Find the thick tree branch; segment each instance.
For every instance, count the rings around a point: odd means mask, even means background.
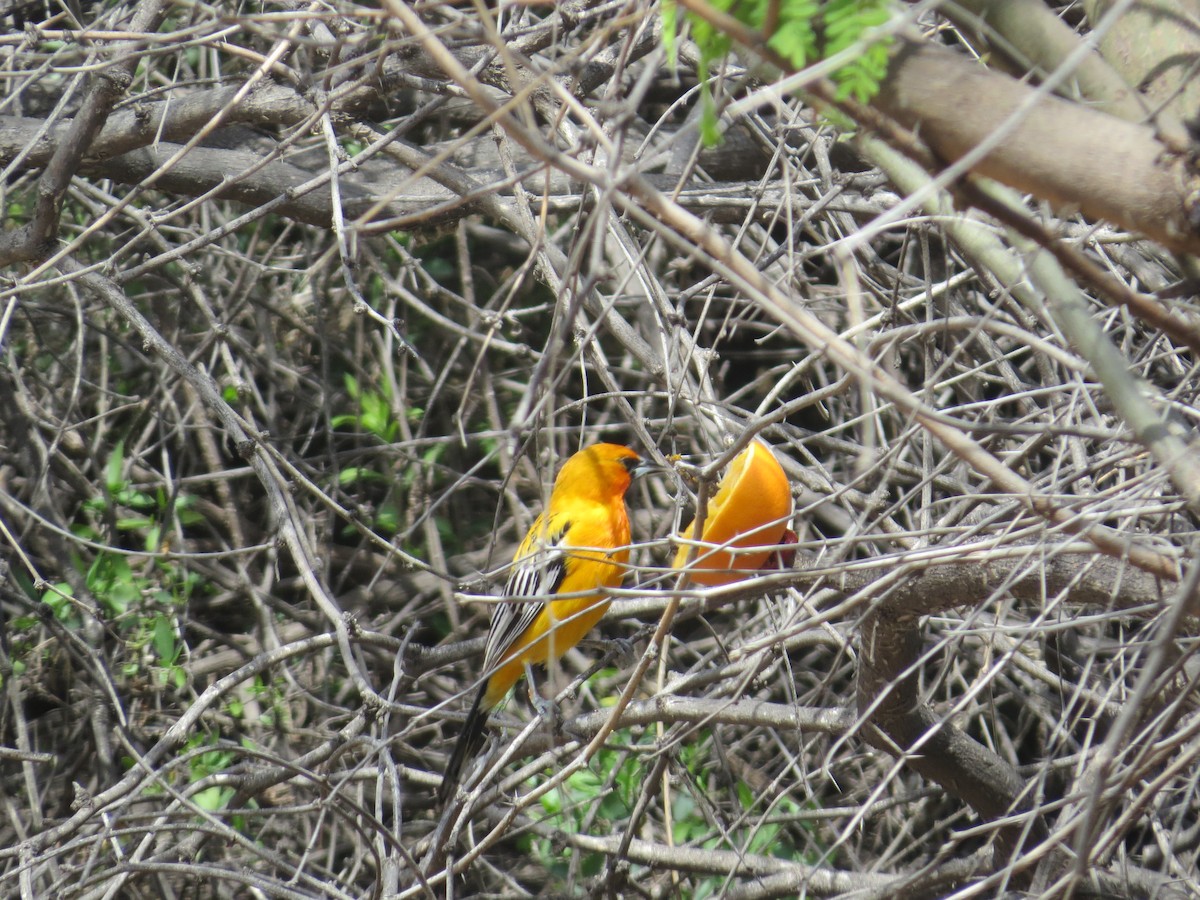
[[[1030,194],[1064,210],[1077,209],[1092,218],[1104,219],[1183,252],[1200,253],[1200,180],[1189,159],[1168,152],[1151,127],[1120,119],[1052,96],[1038,96],[1035,89],[932,44],[905,42],[894,57],[875,106],[918,134],[943,161],[954,162],[984,145],[990,148],[969,169]]]
[[[98,71],[93,77],[83,104],[55,148],[39,181],[37,203],[31,220],[26,224],[0,237],[0,268],[18,261],[31,261],[46,254],[57,232],[63,202],[72,178],[112,108],[129,87],[137,62],[137,55],[130,53],[117,58],[114,62]],[[143,0],[129,25],[131,32],[154,31],[166,15],[165,0]]]

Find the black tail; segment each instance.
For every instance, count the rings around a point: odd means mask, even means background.
[[[484,709],[482,703],[486,689],[486,682],[478,691],[443,775],[443,779],[438,792],[439,805],[443,807],[456,791],[463,766],[467,759],[475,755],[484,743],[486,734],[485,729],[489,714],[489,710]]]

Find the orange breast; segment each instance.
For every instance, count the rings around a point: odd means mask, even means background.
[[[623,580],[629,555],[629,524],[622,501],[618,509],[597,509],[574,524],[567,536],[575,546],[583,545],[585,535],[591,535],[592,546],[613,546],[619,548],[609,553],[592,549],[569,549],[565,575],[558,592],[566,597],[544,604],[530,627],[514,642],[488,683],[483,705],[489,708],[495,706],[522,675],[527,664],[545,664],[558,660],[592,630],[604,615],[610,602],[603,589],[617,587]]]

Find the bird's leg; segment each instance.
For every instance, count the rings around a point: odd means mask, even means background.
[[[538,690],[533,674],[532,664],[527,661],[524,665],[529,694],[529,698],[531,705],[539,717],[545,724],[551,734],[559,733],[561,726],[560,712],[556,703],[552,700],[544,698]]]
[[[552,726],[558,719],[558,705],[552,701],[545,698],[538,689],[538,684],[533,676],[533,665],[526,661],[526,683],[529,687],[529,706],[532,706],[539,719],[546,722],[547,726]]]

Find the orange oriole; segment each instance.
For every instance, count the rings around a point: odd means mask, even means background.
[[[620,585],[629,553],[630,527],[624,498],[640,456],[628,447],[602,442],[575,453],[561,466],[545,509],[534,522],[517,551],[503,594],[507,598],[531,597],[528,602],[504,602],[494,607],[483,659],[485,680],[477,693],[443,777],[438,797],[443,806],[456,788],[465,761],[483,746],[488,715],[521,677],[527,664],[556,662],[597,624],[610,605],[604,589]],[[558,594],[565,595],[560,601],[543,599]]]

